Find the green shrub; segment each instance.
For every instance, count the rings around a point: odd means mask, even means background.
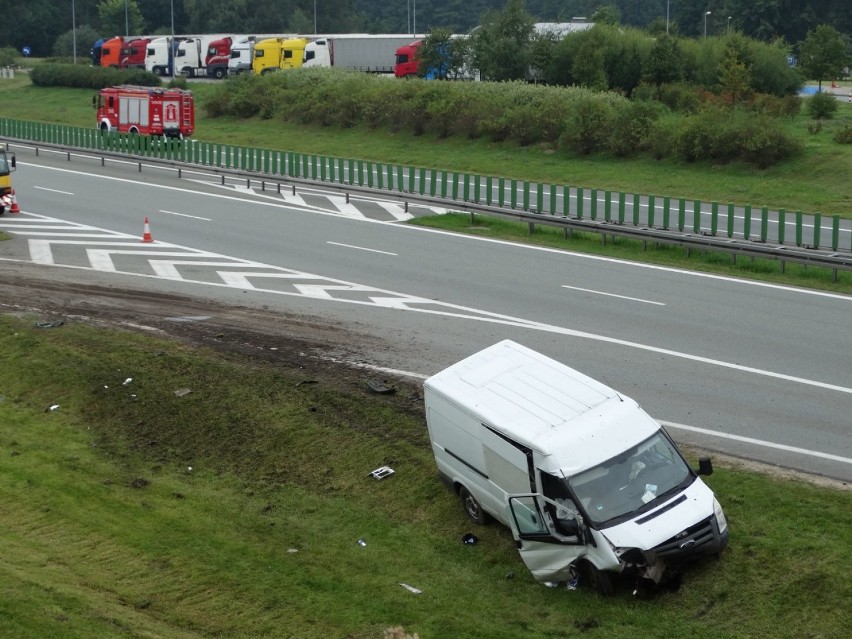
[[[17,50],[12,47],[4,47],[0,49],[0,67],[8,67],[17,66],[20,56]]]
[[[93,89],[100,89],[106,87],[127,84],[146,86],[160,86],[160,79],[153,74],[141,69],[130,70],[95,67],[67,64],[52,64],[48,63],[39,65],[33,68],[30,74],[31,82],[37,86],[60,86]]]
[[[774,119],[763,116],[753,118],[749,118],[738,126],[736,130],[740,158],[763,169],[776,164],[803,151],[800,143],[787,135]]]
[[[810,116],[815,119],[831,119],[838,109],[838,102],[832,93],[825,92],[820,92],[807,99],[807,111]]]
[[[834,141],[841,144],[852,144],[852,126],[847,124],[843,128],[836,131],[833,137]]]
[[[597,96],[590,95],[581,97],[573,107],[573,111],[569,117],[566,128],[560,139],[560,147],[585,155],[605,148],[614,113],[612,106]]]
[[[611,124],[611,128],[608,138],[608,148],[615,155],[621,157],[629,156],[639,151],[651,148],[651,138],[653,134],[655,121],[669,111],[665,106],[656,102],[630,102],[615,110]]]

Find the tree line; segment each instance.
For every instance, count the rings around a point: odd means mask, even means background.
[[[29,0],[0,0],[1,15],[15,17],[0,22],[0,47],[29,47],[35,57],[52,55],[57,38],[72,29],[72,22],[89,36],[107,37],[130,34],[167,34],[174,27],[175,33],[342,33],[347,32],[424,33],[444,27],[456,33],[466,33],[481,24],[484,14],[502,8],[506,0],[413,0],[391,3],[380,0],[189,0]],[[829,24],[845,36],[847,46],[852,36],[852,3],[845,0],[634,0],[527,0],[524,9],[539,22],[564,22],[578,16],[605,22],[689,36],[719,36],[732,30],[765,42],[780,39],[795,46],[820,24]],[[78,34],[77,47],[86,50],[92,45]]]

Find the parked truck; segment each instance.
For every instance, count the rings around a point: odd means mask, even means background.
[[[146,59],[148,43],[152,40],[149,38],[136,38],[126,42],[123,48],[119,65],[120,68],[135,69],[144,69]]]
[[[266,38],[255,43],[252,67],[253,73],[259,75],[284,69],[298,68],[302,66],[304,52],[309,40],[303,37],[297,38]]]
[[[16,168],[16,161],[14,153],[8,153],[4,147],[0,147],[0,216],[4,213],[7,207],[11,207],[13,203],[13,192],[11,180],[11,174]]]
[[[239,75],[243,73],[251,73],[254,54],[255,42],[258,40],[253,36],[243,36],[236,39],[231,45],[227,71],[228,75]]]
[[[96,109],[96,121],[99,129],[104,132],[115,131],[132,134],[181,138],[191,136],[194,130],[194,100],[192,92],[188,90],[145,87],[129,85],[122,85],[101,89],[93,99],[93,105]]]
[[[175,66],[177,73],[186,77],[203,77],[207,75],[207,56],[210,43],[221,38],[221,35],[201,35],[187,38],[179,42],[176,49],[175,58]]]
[[[658,584],[695,558],[719,554],[728,542],[728,526],[722,507],[698,475],[712,474],[712,462],[701,458],[697,472],[690,468],[663,427],[640,408],[635,401],[573,369],[507,339],[470,356],[425,380],[424,387],[427,426],[440,477],[458,494],[468,518],[480,525],[491,517],[511,529],[522,559],[538,582],[560,583],[579,579],[606,595],[611,592],[614,572]]]
[[[229,64],[233,47],[239,36],[228,36],[213,40],[209,43],[205,59],[206,75],[217,79],[222,79],[228,75]]]
[[[374,34],[346,34],[319,38],[307,44],[305,48],[303,67],[332,67],[349,69],[373,73],[394,74],[395,53],[398,48],[412,42],[412,35]]]
[[[146,51],[145,66],[146,70],[160,76],[172,76],[174,73],[174,63],[176,51],[181,39],[176,37],[167,36],[163,36],[152,39],[148,44]]]
[[[99,62],[102,67],[120,68],[122,56],[122,52],[125,47],[125,40],[120,35],[112,38],[104,40],[101,46]]]

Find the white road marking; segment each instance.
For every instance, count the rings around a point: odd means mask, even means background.
[[[33,186],[34,189],[46,191],[65,195],[73,196],[75,194],[73,193],[64,191],[45,187],[37,186]]]
[[[661,306],[665,306],[667,304],[654,301],[631,297],[589,289],[588,289],[566,285],[562,285],[563,288],[575,290],[590,293],[633,301]]]
[[[716,431],[682,424],[666,422],[660,422],[667,428],[672,428],[745,443],[768,448],[834,461],[847,464],[852,464],[852,459],[827,453],[757,439],[749,437]]]
[[[162,213],[172,215],[189,218],[196,219],[204,221],[211,221],[211,219],[209,218],[186,214],[174,212],[166,210],[161,210],[158,212]]]
[[[327,244],[348,248],[365,251],[383,254],[393,256],[398,256],[397,253],[388,252],[380,250],[363,247],[352,245],[345,244],[331,241],[327,241]]]
[[[384,201],[377,201],[376,204],[384,209],[394,217],[398,221],[405,221],[413,219],[413,215],[405,211],[405,208],[396,203]]]

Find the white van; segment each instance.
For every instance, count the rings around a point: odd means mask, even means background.
[[[470,519],[481,525],[490,517],[511,528],[523,560],[538,582],[570,582],[576,575],[604,594],[612,593],[611,573],[623,573],[658,583],[692,558],[719,554],[728,542],[727,522],[720,504],[698,475],[713,473],[710,459],[701,459],[699,471],[692,471],[665,430],[629,398],[571,368],[507,339],[480,351],[425,380],[424,389],[427,425],[440,476],[457,492]]]

